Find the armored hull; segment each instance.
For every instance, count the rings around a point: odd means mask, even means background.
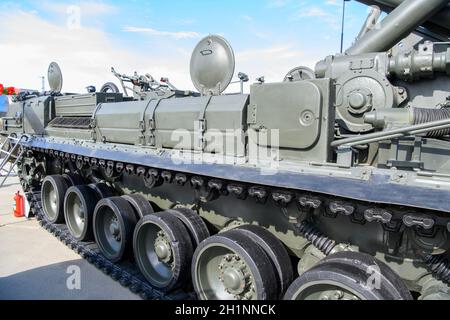
[[[54,92],[18,96],[3,119],[3,135],[22,136],[19,169],[22,184],[42,225],[99,267],[146,297],[218,299],[412,299],[413,295],[425,299],[445,299],[449,297],[450,170],[448,166],[450,115],[447,108],[449,92],[445,87],[450,71],[450,48],[425,35],[416,47],[398,49],[395,55],[385,52],[386,42],[378,40],[387,32],[393,46],[404,38],[405,29],[411,33],[427,21],[436,21],[435,11],[446,6],[447,1],[405,1],[376,28],[362,31],[355,45],[344,55],[330,56],[318,63],[314,72],[295,68],[281,83],[266,83],[261,79],[251,86],[250,94],[223,94],[234,73],[234,56],[228,43],[220,37],[208,36],[198,44],[191,61],[191,75],[199,93],[178,90],[171,85],[157,84],[150,76],[130,78],[135,88],[133,97],[115,92],[80,94],[62,94],[57,75],[53,74]],[[403,23],[406,27],[396,32],[390,26]],[[247,79],[240,73],[241,83]],[[374,274],[378,277],[371,287]]]

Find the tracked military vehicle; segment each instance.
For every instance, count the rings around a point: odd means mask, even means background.
[[[234,77],[234,54],[227,41],[217,36],[207,36],[195,47],[191,60],[191,77],[198,92],[178,90],[165,79],[161,83],[148,76],[114,74],[121,79],[124,93],[109,83],[99,92],[84,94],[61,93],[62,74],[57,64],[50,64],[49,79],[52,91],[44,94],[26,92],[18,95],[2,121],[3,135],[10,137],[5,145],[16,160],[24,190],[41,224],[70,247],[113,278],[147,298],[337,300],[382,299],[449,299],[450,195],[450,43],[449,6],[447,0],[361,1],[378,6],[389,14],[379,23],[380,8],[374,7],[354,44],[343,54],[332,55],[318,62],[315,68],[295,67],[280,83],[266,83],[261,77],[251,86],[250,93],[223,94]],[[240,72],[241,87],[248,77]]]

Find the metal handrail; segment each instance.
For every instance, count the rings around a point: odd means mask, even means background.
[[[450,119],[444,119],[446,120],[441,120],[415,125],[384,131],[374,133],[361,136],[353,137],[335,141],[331,143],[331,147],[341,147],[343,146],[348,147],[360,145],[377,142],[385,140],[389,140],[401,137],[415,135],[429,132],[444,129],[450,128]]]

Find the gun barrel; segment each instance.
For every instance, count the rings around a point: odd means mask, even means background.
[[[368,32],[351,47],[347,50],[346,54],[354,55],[373,52],[380,52],[387,51],[426,21],[435,15],[441,9],[447,6],[449,0],[405,0],[397,7],[382,21],[373,29]]]
[[[450,1],[449,4],[430,18],[428,22],[432,27],[440,29],[448,34],[450,33]],[[370,6],[375,5],[379,7],[384,11],[389,13],[390,12],[401,4],[405,0],[355,0],[357,1]]]

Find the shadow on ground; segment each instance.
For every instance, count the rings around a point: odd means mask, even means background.
[[[81,259],[44,266],[8,276],[0,278],[0,300],[53,300],[58,299],[67,300],[71,299],[80,300],[129,299],[138,299],[138,297],[132,294],[118,294],[118,284],[103,274],[99,274],[96,269]],[[67,282],[73,286],[75,283],[73,269],[79,269],[80,289],[68,289]]]

